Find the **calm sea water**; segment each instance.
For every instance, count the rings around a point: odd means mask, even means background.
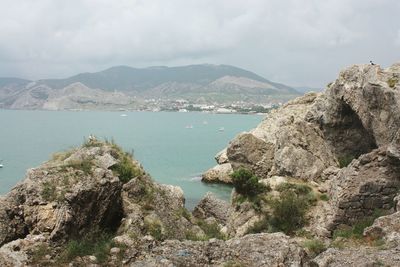
[[[80,145],[89,134],[94,134],[98,137],[113,139],[127,151],[134,151],[134,155],[143,165],[146,170],[158,182],[180,186],[185,194],[187,206],[191,209],[207,191],[213,192],[225,199],[229,198],[231,190],[229,186],[203,184],[199,179],[202,172],[215,165],[214,155],[226,146],[231,139],[237,134],[255,127],[262,120],[262,116],[254,115],[235,115],[196,113],[138,112],[124,112],[128,116],[122,117],[120,112],[105,112],[93,111],[81,112],[51,111],[26,111],[0,110],[0,159],[3,159],[4,168],[0,168],[0,194],[6,194],[18,181],[22,180],[27,169],[37,166],[50,158],[53,153]],[[222,126],[225,131],[218,131]]]

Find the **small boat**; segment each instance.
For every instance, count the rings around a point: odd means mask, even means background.
[[[189,129],[193,129],[193,125],[188,125],[184,128]]]
[[[0,160],[0,168],[3,168],[2,160]]]
[[[219,132],[223,132],[224,131],[224,127],[222,127],[218,129]]]
[[[126,117],[128,115],[126,114],[121,114],[120,116],[122,117]]]

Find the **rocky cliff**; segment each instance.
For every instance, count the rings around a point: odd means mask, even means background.
[[[400,131],[399,105],[400,97],[400,64],[383,70],[379,66],[357,65],[342,71],[336,81],[329,85],[325,93],[305,95],[272,112],[256,129],[240,135],[215,157],[219,165],[203,176],[210,180],[234,184],[230,203],[217,199],[213,194],[207,194],[191,213],[185,209],[183,192],[179,187],[156,184],[138,162],[112,142],[103,142],[92,138],[79,148],[55,154],[51,160],[27,172],[25,180],[0,199],[0,266],[7,266],[286,266],[400,266]]]
[[[363,234],[363,229],[373,223],[374,219],[385,214],[396,214],[396,197],[400,188],[400,154],[399,154],[400,117],[400,63],[383,70],[378,65],[354,65],[342,71],[336,81],[328,85],[324,93],[310,93],[288,103],[281,108],[273,111],[255,129],[239,135],[229,143],[228,147],[216,155],[218,165],[203,174],[203,181],[232,183],[232,173],[245,168],[260,178],[260,183],[269,185],[273,191],[257,195],[257,202],[248,198],[243,204],[237,193],[232,196],[231,205],[233,208],[227,212],[226,231],[230,236],[242,236],[273,217],[274,204],[270,201],[283,193],[281,187],[290,187],[308,186],[315,193],[317,200],[308,209],[305,215],[306,222],[303,229],[316,238],[324,240],[334,246],[309,264],[316,264],[316,266],[364,266],[362,260],[366,254],[370,263],[383,262],[389,266],[400,266],[399,258],[389,256],[399,249],[396,242],[399,241],[396,239],[399,225],[395,215],[380,218],[374,223],[379,225]],[[386,246],[380,253],[371,244],[379,240]],[[336,241],[350,248],[344,252],[335,248]],[[383,240],[385,233],[398,241],[389,244]],[[358,254],[355,247],[363,247]]]

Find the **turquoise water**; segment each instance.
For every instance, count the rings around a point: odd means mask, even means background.
[[[187,205],[190,209],[208,191],[212,191],[224,199],[228,199],[231,191],[231,187],[219,185],[209,185],[202,183],[199,179],[200,174],[209,168],[215,165],[214,155],[226,146],[231,139],[237,134],[255,127],[261,120],[263,116],[253,115],[234,115],[201,113],[135,112],[124,112],[128,116],[122,117],[120,112],[110,112],[90,111],[78,112],[56,111],[28,111],[0,110],[0,159],[3,159],[4,168],[0,168],[0,195],[8,192],[18,181],[22,180],[27,169],[37,166],[50,158],[52,154],[81,144],[90,133],[102,138],[113,139],[127,151],[134,151],[134,155],[143,165],[146,170],[158,182],[180,186],[184,191]],[[217,130],[224,126],[224,131]],[[190,125],[194,128],[185,128]]]

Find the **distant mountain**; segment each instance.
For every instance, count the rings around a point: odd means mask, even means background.
[[[175,67],[164,67],[134,68],[126,66],[118,66],[94,73],[83,73],[64,79],[47,79],[32,81],[14,78],[0,78],[0,107],[9,108],[67,109],[72,108],[117,108],[123,107],[136,108],[138,102],[142,103],[148,99],[185,99],[193,103],[231,103],[237,101],[244,101],[257,103],[284,102],[300,94],[292,88],[283,84],[272,82],[252,72],[229,65],[219,65],[204,64]],[[126,101],[119,102],[120,97],[111,97],[110,93],[117,93],[125,95],[125,100],[129,99],[129,106]],[[113,99],[110,103],[106,102],[109,97]],[[80,96],[87,100],[79,101]],[[75,86],[78,90],[72,90]]]
[[[19,86],[24,85],[30,82],[32,82],[31,81],[23,79],[11,77],[0,77],[0,87],[10,86]]]

